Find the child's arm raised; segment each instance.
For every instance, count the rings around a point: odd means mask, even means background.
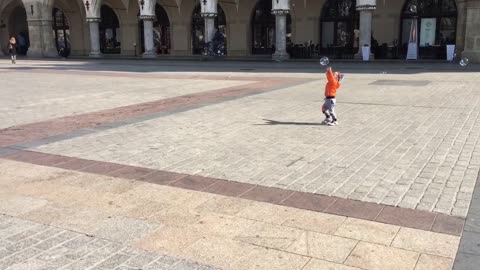
[[[337,82],[336,81],[331,67],[329,67],[328,69],[327,67],[327,72],[326,74],[328,82],[333,83]]]

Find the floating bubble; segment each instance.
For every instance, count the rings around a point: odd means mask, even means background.
[[[409,10],[411,11],[409,12],[416,13],[417,11],[417,6],[415,5],[411,5]]]
[[[320,64],[323,66],[325,66],[329,64],[329,58],[327,57],[322,57],[320,60]]]
[[[469,62],[469,59],[467,58],[462,58],[459,63],[460,65],[460,66],[464,67],[468,66]]]

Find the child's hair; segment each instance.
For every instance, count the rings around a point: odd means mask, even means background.
[[[339,72],[335,72],[334,75],[336,79],[340,82],[343,80],[344,76],[344,74]]]

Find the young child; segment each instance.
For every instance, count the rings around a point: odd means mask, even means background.
[[[325,114],[326,118],[323,123],[328,125],[333,126],[338,124],[336,113],[335,114],[336,94],[337,90],[341,87],[340,83],[343,78],[343,74],[337,72],[333,73],[332,69],[333,68],[329,67],[326,74],[327,78],[327,83],[325,87],[325,101],[322,108],[322,112]]]
[[[12,36],[9,41],[8,48],[11,58],[12,64],[16,64],[16,48],[17,46],[15,37]]]

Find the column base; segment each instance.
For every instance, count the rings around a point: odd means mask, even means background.
[[[30,57],[41,57],[43,56],[42,51],[41,49],[33,48],[30,47],[27,52],[27,56]]]
[[[92,58],[99,58],[103,55],[99,52],[90,52],[89,57]]]
[[[58,57],[58,52],[54,49],[47,49],[49,50],[45,50],[43,53],[43,57],[50,57],[50,58],[54,57]]]
[[[289,54],[285,51],[283,52],[275,52],[272,56],[272,60],[277,61],[284,61],[290,59],[290,58]]]
[[[480,63],[480,50],[476,51],[465,51],[462,53],[462,57],[465,57],[469,59],[470,63]]]
[[[146,52],[141,55],[143,59],[144,58],[155,58],[158,56],[153,52]]]
[[[363,60],[363,55],[361,53],[357,53],[354,55],[354,59],[357,60]],[[373,53],[370,53],[369,61],[375,60],[375,57]]]

